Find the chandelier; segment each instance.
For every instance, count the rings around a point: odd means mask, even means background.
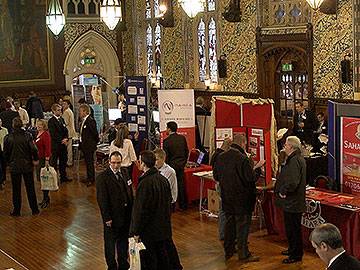
[[[55,36],[58,36],[62,30],[65,24],[65,17],[59,2],[58,0],[50,0],[50,5],[49,3],[48,11],[46,14],[46,24],[51,31]]]
[[[103,22],[107,25],[110,30],[114,30],[117,25],[119,21],[122,21],[121,0],[103,0],[101,5],[100,8],[100,17]]]
[[[185,12],[190,18],[194,18],[199,12],[203,12],[205,8],[205,0],[178,0],[179,3]]]
[[[316,10],[320,7],[324,0],[306,0],[308,4],[309,4],[312,9]]]

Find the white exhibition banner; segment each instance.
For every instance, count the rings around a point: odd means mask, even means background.
[[[195,147],[195,112],[194,93],[194,89],[177,89],[175,90],[158,90],[158,101],[160,120],[160,132],[163,134],[166,130],[166,126],[167,122],[173,121],[177,123],[178,127],[178,133],[183,134],[187,139],[188,145],[190,149]]]

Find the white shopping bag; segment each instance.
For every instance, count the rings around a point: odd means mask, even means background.
[[[146,249],[143,243],[141,242],[136,242],[134,238],[132,237],[133,238],[129,238],[129,252],[130,266],[129,270],[141,270],[140,251]]]
[[[49,166],[50,167],[47,167],[41,168],[40,172],[41,190],[55,191],[59,189],[58,182],[57,174],[55,169],[54,168]]]

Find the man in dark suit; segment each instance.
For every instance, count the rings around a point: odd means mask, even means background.
[[[20,216],[21,206],[21,180],[24,179],[29,204],[33,215],[39,214],[36,197],[33,175],[33,165],[37,165],[39,161],[37,149],[34,144],[31,136],[29,133],[22,129],[23,124],[20,118],[18,117],[13,119],[13,127],[14,131],[6,136],[4,140],[4,156],[10,167],[11,178],[12,182],[12,187],[13,211],[9,214],[12,216]]]
[[[68,131],[66,127],[64,119],[61,117],[62,113],[62,107],[58,104],[54,103],[51,108],[54,115],[49,119],[48,124],[48,128],[51,138],[51,152],[50,165],[57,170],[57,164],[59,159],[60,182],[66,182],[71,181],[67,176],[66,172],[67,160],[67,151],[68,135]]]
[[[11,103],[7,101],[5,104],[5,111],[1,112],[0,115],[0,119],[1,119],[3,124],[1,125],[7,129],[9,134],[11,133],[13,129],[12,126],[12,122],[14,118],[19,117],[20,117],[18,112],[12,110],[12,105]]]
[[[163,148],[166,153],[166,163],[172,167],[176,172],[177,181],[178,187],[178,195],[179,207],[184,210],[187,209],[187,198],[185,190],[184,181],[184,169],[188,159],[189,150],[187,145],[186,138],[182,135],[176,133],[177,129],[177,123],[172,121],[167,123],[167,131],[168,137],[164,140],[163,144]]]
[[[96,122],[90,115],[90,106],[86,104],[82,104],[79,108],[79,114],[82,121],[80,127],[80,144],[79,146],[84,155],[86,165],[87,173],[87,178],[84,182],[89,186],[93,185],[95,181],[94,155],[97,148],[97,144],[99,141],[99,135],[97,129]]]
[[[318,128],[319,124],[317,119],[315,115],[312,111],[305,109],[303,103],[299,101],[298,100],[295,104],[296,114],[295,112],[293,123],[294,124],[293,129],[293,134],[298,137],[301,141],[311,145],[313,145],[314,141],[314,132],[316,132]]]
[[[167,179],[159,173],[159,171],[155,168],[156,158],[154,153],[150,151],[143,151],[140,155],[140,168],[144,173],[139,179],[139,183],[137,190],[133,208],[130,230],[130,236],[134,237],[136,241],[141,240],[144,244],[146,248],[141,257],[142,268],[149,270],[167,269],[171,269],[167,250],[170,245],[172,234],[170,214],[171,216],[171,203],[172,199],[171,194],[170,185]]]
[[[310,240],[316,252],[320,258],[324,261],[327,266],[327,270],[360,270],[360,262],[355,258],[347,254],[343,247],[342,238],[339,229],[334,225],[329,223],[325,223],[318,226],[313,230],[310,236]]]
[[[133,200],[132,186],[132,182],[125,168],[121,168],[122,157],[120,153],[116,151],[110,154],[109,163],[110,166],[97,177],[96,182],[97,201],[100,209],[104,225],[105,256],[108,267],[109,270],[128,270],[129,266],[127,259],[128,249],[128,240]],[[117,252],[117,262],[115,259],[115,247]]]
[[[219,154],[214,163],[213,169],[214,179],[220,183],[222,208],[224,210],[226,219],[224,241],[225,259],[227,260],[231,258],[235,252],[236,238],[237,240],[237,250],[239,260],[250,262],[259,261],[259,257],[252,255],[248,249],[248,236],[251,224],[251,217],[255,206],[256,196],[256,188],[255,183],[258,178],[258,169],[256,174],[254,171],[264,165],[264,161],[260,161],[254,167],[252,160],[249,159],[245,151],[247,141],[244,135],[236,134],[233,138],[233,142],[229,150]]]

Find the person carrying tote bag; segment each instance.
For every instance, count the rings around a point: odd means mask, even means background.
[[[35,143],[38,149],[39,155],[39,163],[36,168],[37,178],[39,182],[41,179],[41,168],[45,168],[44,167],[48,168],[49,166],[49,161],[51,154],[51,139],[50,134],[48,131],[47,121],[42,119],[38,119],[36,123],[37,133]],[[47,189],[42,189],[43,193],[43,199],[41,203],[39,203],[40,207],[43,208],[47,208],[50,204],[49,190]]]

